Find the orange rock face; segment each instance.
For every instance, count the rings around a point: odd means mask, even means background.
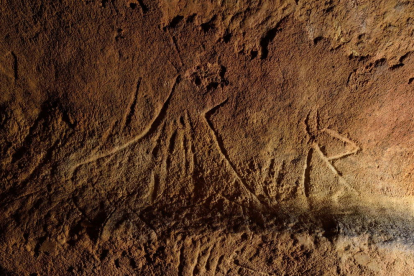
[[[414,242],[414,81],[414,5],[408,1],[330,0],[229,1],[153,1],[145,0],[19,1],[4,0],[0,14],[0,275],[412,275],[414,270],[412,246]]]

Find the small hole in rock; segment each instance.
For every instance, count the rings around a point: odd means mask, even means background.
[[[135,260],[131,258],[130,261],[130,266],[134,269],[138,268],[137,267],[136,261]]]
[[[201,84],[201,79],[197,76],[195,79],[195,84],[198,86],[202,85]]]
[[[318,37],[314,38],[313,43],[314,41],[314,45],[316,45],[323,40],[323,37]]]
[[[223,41],[226,43],[228,43],[230,40],[232,36],[229,32],[228,34],[227,34],[223,37]]]
[[[102,261],[103,260],[108,256],[109,250],[103,250],[100,256],[100,260]]]
[[[257,57],[258,53],[258,51],[251,51],[250,55],[251,57],[251,59],[253,59]]]

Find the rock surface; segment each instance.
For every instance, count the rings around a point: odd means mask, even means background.
[[[213,1],[83,0],[40,1],[2,0],[0,11],[0,275],[412,275],[414,270],[414,115],[413,111],[414,49],[414,3],[400,0],[329,0],[280,0],[276,1],[222,0]]]

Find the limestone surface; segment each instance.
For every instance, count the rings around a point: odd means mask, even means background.
[[[414,2],[400,0],[260,0],[221,0],[201,1],[179,0],[0,0],[0,275],[414,275]]]

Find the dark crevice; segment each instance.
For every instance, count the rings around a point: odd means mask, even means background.
[[[254,51],[253,49],[250,53],[251,59],[252,60],[256,58],[258,54],[258,51]]]
[[[400,64],[396,64],[390,67],[390,70],[394,70],[402,67],[405,65],[402,63],[398,63]]]
[[[355,56],[353,53],[349,55],[348,58],[350,60],[356,59],[357,61],[361,62],[365,61],[370,57],[369,55],[363,56]]]
[[[324,39],[322,38],[324,37],[320,36],[313,39],[314,46],[315,45],[316,45]]]
[[[100,256],[100,260],[102,261],[107,258],[108,254],[109,254],[109,250],[103,250]]]
[[[144,14],[148,12],[149,10],[149,8],[144,4],[143,0],[138,0],[138,4],[139,4]]]
[[[179,15],[178,15],[174,17],[166,27],[164,27],[164,30],[169,29],[167,28],[171,29],[176,28],[184,18],[183,16]]]
[[[268,55],[268,47],[269,45],[273,40],[276,36],[276,34],[282,30],[281,28],[281,24],[285,21],[286,17],[277,23],[275,27],[267,31],[265,35],[261,38],[260,42],[261,50],[261,54],[260,58],[262,59],[266,59]]]
[[[104,7],[105,8],[110,0],[102,0],[101,3],[102,7]]]
[[[216,16],[213,16],[209,21],[200,25],[202,29],[204,32],[205,33],[206,33],[215,28],[215,27],[214,23],[213,23],[216,18]]]
[[[183,276],[184,274],[184,264],[185,260],[184,253],[184,246],[182,246],[180,251],[180,255],[179,259],[180,259],[178,270],[178,275]]]
[[[193,14],[189,16],[188,16],[186,20],[187,23],[191,23],[195,21],[194,20],[197,15],[198,14]]]
[[[339,229],[337,221],[331,216],[327,216],[322,218],[321,217],[322,226],[324,231],[323,236],[327,238],[329,241],[333,242],[335,239],[339,234]]]
[[[194,82],[196,85],[196,86],[200,86],[202,82],[201,81],[200,77],[198,76],[196,76]]]
[[[329,13],[333,11],[334,7],[335,6],[330,6],[332,7],[329,7],[323,10],[324,13]]]
[[[207,88],[207,91],[209,91],[213,90],[217,88],[219,84],[218,82],[212,82],[208,84],[206,88]]]
[[[223,37],[223,41],[226,43],[230,42],[232,35],[231,33],[226,33]]]
[[[380,58],[382,59],[379,59],[374,62],[374,66],[375,68],[385,65],[386,61],[386,59],[384,58]]]
[[[135,260],[131,258],[129,263],[130,263],[131,268],[136,269],[138,268],[137,264]]]
[[[404,59],[407,59],[411,53],[412,52],[407,52],[407,53],[400,57],[399,62],[402,63],[406,60]]]
[[[393,70],[403,67],[405,65],[404,62],[409,56],[411,53],[412,52],[407,52],[407,53],[400,57],[399,59],[399,63],[394,65],[389,68],[392,70]]]
[[[226,71],[227,73],[227,68],[225,66],[221,65],[220,69],[220,73],[219,74],[222,79],[226,78],[225,77]]]

